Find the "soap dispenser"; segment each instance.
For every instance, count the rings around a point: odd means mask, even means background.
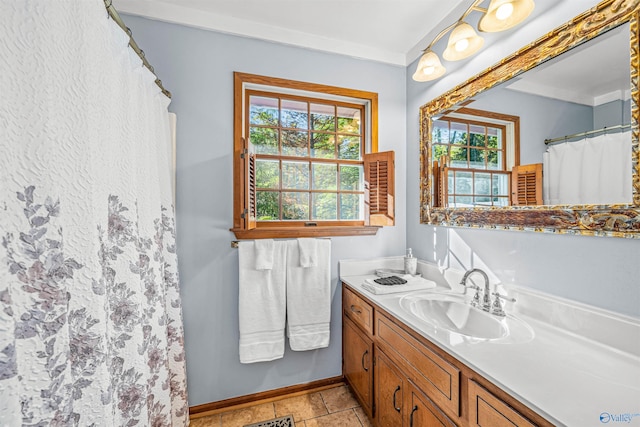
[[[411,248],[407,248],[407,254],[404,258],[404,268],[405,274],[407,274],[416,275],[417,267],[417,258],[413,257]]]

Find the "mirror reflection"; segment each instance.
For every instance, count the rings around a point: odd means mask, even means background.
[[[513,206],[532,205],[632,204],[631,121],[631,82],[629,60],[629,23],[611,30],[531,70],[462,102],[455,107],[432,118],[431,141],[432,200],[435,207]]]

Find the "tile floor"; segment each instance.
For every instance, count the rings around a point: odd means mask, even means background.
[[[287,398],[268,403],[258,403],[254,406],[205,417],[191,419],[190,427],[242,427],[248,424],[260,422],[287,415],[293,415],[296,427],[373,427],[346,385],[339,385],[333,388],[298,396]]]

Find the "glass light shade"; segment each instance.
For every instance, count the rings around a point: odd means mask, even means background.
[[[530,15],[535,6],[534,0],[491,0],[488,9],[480,21],[478,27],[480,31],[487,32],[497,32],[506,30],[515,26],[522,22]]]
[[[423,82],[434,80],[442,76],[446,71],[445,67],[443,67],[438,56],[434,52],[429,50],[430,51],[425,52],[420,59],[416,70],[412,77],[414,81]]]
[[[462,22],[454,28],[449,38],[447,47],[443,53],[443,59],[450,61],[457,61],[468,57],[472,55],[482,48],[484,41],[469,24]]]

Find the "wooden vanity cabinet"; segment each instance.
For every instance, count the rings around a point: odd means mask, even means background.
[[[434,426],[455,427],[552,427],[550,423],[459,361],[453,356],[414,331],[370,301],[343,285],[343,374],[364,410],[376,427],[430,427]]]

